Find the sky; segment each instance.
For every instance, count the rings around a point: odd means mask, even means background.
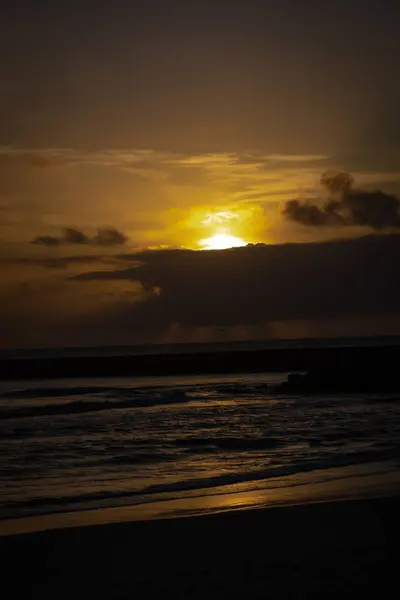
[[[400,188],[400,36],[400,5],[392,0],[249,0],[237,2],[184,0],[87,1],[5,0],[0,7],[0,208],[0,346],[4,348],[155,342],[201,341],[353,334],[399,333],[396,259]],[[217,242],[252,245],[232,250],[211,251]],[[368,257],[368,268],[362,266],[362,254]],[[299,298],[297,311],[292,305],[294,296]],[[390,281],[381,278],[390,272]]]

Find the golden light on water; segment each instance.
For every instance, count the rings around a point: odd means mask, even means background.
[[[211,237],[204,239],[200,241],[200,246],[205,250],[220,250],[238,247],[242,247],[247,245],[247,242],[240,238],[228,234],[220,233]]]

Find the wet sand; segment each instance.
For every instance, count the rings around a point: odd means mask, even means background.
[[[358,595],[386,595],[397,580],[397,550],[400,528],[399,497],[317,503],[230,512],[204,516],[80,527],[0,538],[3,590],[9,586],[8,597],[74,599],[183,598],[352,598]]]

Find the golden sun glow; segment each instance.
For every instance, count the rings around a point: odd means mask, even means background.
[[[215,235],[211,237],[200,241],[200,246],[205,250],[220,250],[232,248],[237,247],[242,247],[247,245],[247,242],[240,238],[227,234],[220,233]]]

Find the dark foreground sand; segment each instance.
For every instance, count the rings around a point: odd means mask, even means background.
[[[85,527],[0,538],[2,597],[71,599],[86,598],[172,598],[204,599],[225,598],[356,598],[397,595],[400,498],[345,501],[243,511],[197,517]]]

